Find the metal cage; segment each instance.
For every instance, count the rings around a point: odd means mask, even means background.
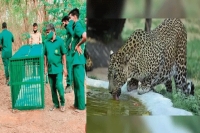
[[[43,49],[43,45],[39,44],[41,45],[25,45],[20,48],[12,57],[10,60],[9,64],[10,78],[11,96],[12,102],[12,108],[15,109],[24,110],[37,109],[44,108],[44,60]]]

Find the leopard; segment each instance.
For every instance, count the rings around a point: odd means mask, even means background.
[[[145,31],[141,29],[136,29],[130,36],[127,40],[124,45],[119,48],[117,52],[111,51],[109,63],[108,68],[108,81],[109,83],[108,88],[110,92],[114,99],[119,100],[119,96],[121,95],[121,87],[127,82],[127,90],[131,91],[136,89],[138,94],[141,95],[146,93],[154,89],[154,87],[160,84],[164,84],[168,92],[172,92],[172,79],[174,79],[176,89],[187,94],[194,91],[194,86],[192,82],[193,81],[187,82],[187,76],[186,78],[187,70],[186,64],[187,58],[187,32],[185,27],[181,20],[176,18],[167,18],[159,25],[154,29],[150,31]]]

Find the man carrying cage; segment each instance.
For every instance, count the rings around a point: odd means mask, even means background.
[[[66,55],[65,57],[66,51],[63,40],[59,37],[56,35],[54,25],[52,24],[48,24],[46,28],[47,38],[44,42],[44,55],[45,73],[49,72],[48,73],[48,76],[51,89],[53,104],[54,104],[52,108],[50,108],[50,111],[52,111],[57,108],[61,108],[60,109],[63,113],[65,110],[65,99],[63,83],[63,73],[66,77],[67,76],[66,63]],[[59,102],[57,92],[58,92],[60,99],[60,105]]]

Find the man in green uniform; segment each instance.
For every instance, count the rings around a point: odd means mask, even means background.
[[[73,30],[69,27],[72,27],[73,23],[74,23],[73,20],[70,20],[69,22],[69,18],[70,17],[66,16],[62,19],[63,26],[65,27],[66,31],[67,38],[66,39],[66,44],[65,46],[67,50],[66,56],[67,60],[67,69],[68,73],[67,78],[67,82],[66,80],[67,85],[65,89],[65,93],[69,93],[72,92],[72,84],[73,80],[72,75],[73,77],[72,72],[72,54],[71,45]]]
[[[47,38],[44,42],[44,53],[45,71],[46,74],[48,70],[49,83],[50,83],[53,103],[54,104],[50,111],[52,111],[56,108],[59,108],[60,106],[60,109],[63,113],[65,110],[65,101],[63,83],[63,73],[66,77],[67,76],[66,63],[66,55],[65,57],[66,51],[63,40],[60,37],[56,36],[55,29],[53,24],[49,24],[46,28]],[[57,93],[57,91],[60,97],[60,105],[59,102]]]
[[[7,26],[6,22],[3,22],[2,24],[2,28],[3,30],[0,35],[0,46],[2,49],[2,59],[4,66],[5,75],[6,79],[6,84],[9,85],[8,83],[9,79],[9,72],[8,68],[9,64],[9,60],[12,56],[12,42],[14,42],[14,38],[12,33],[8,30],[7,31]]]
[[[74,33],[73,31],[72,51],[73,51],[72,55],[73,61],[73,73],[74,89],[75,99],[74,103],[74,107],[80,110],[84,110],[85,108],[85,90],[84,86],[85,74],[85,66],[86,60],[84,56],[84,51],[85,47],[84,43],[86,40],[86,33],[83,28],[79,20],[79,11],[76,7],[75,9],[71,10],[69,14],[70,20],[73,20],[74,22],[74,26],[70,25],[72,26],[69,28],[73,29]]]

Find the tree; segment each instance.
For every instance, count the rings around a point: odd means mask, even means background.
[[[57,33],[63,37],[64,37],[65,33],[65,30],[60,28],[61,22],[61,20],[64,15],[67,15],[70,10],[76,7],[80,9],[80,20],[84,27],[86,27],[85,25],[86,9],[86,0],[0,0],[0,23],[5,22],[7,22],[8,26],[8,29],[14,34],[15,40],[14,51],[18,49],[21,45],[29,43],[27,41],[29,37],[29,33],[32,29],[32,24],[36,21],[39,25],[39,31],[43,33],[43,37],[45,37],[45,34],[44,29],[47,23],[53,23],[56,27]]]
[[[150,0],[146,0],[145,3],[145,15],[143,16],[146,16],[145,23],[145,31],[149,32],[151,29],[151,20],[152,22],[151,15],[151,7],[152,1]]]
[[[152,18],[146,18],[145,21],[145,31],[149,32],[151,30],[151,26]]]
[[[61,29],[61,21],[64,16],[68,15],[69,11],[77,7],[78,8],[80,12],[80,16],[79,20],[80,20],[84,28],[86,28],[85,22],[86,14],[86,1],[84,0],[62,0],[64,1],[59,0],[55,0],[51,2],[49,2],[45,0],[41,0],[41,2],[44,6],[44,11],[45,21],[44,19],[42,26],[43,24],[43,31],[45,30],[45,25],[48,23],[53,23],[55,25],[56,29],[57,35],[61,36],[63,39],[65,34],[65,29]],[[43,32],[42,31],[44,37],[45,35],[45,33]]]

